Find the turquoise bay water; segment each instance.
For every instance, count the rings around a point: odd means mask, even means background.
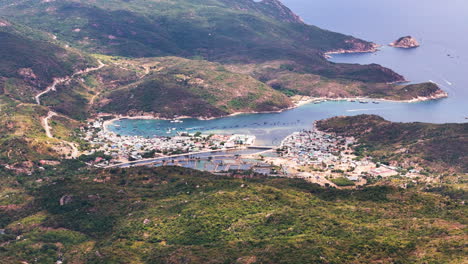
[[[435,101],[415,103],[401,103],[385,102],[364,104],[348,102],[327,102],[319,104],[309,104],[280,113],[256,114],[248,114],[205,121],[193,119],[185,119],[183,123],[173,123],[161,120],[135,120],[127,119],[116,122],[109,126],[110,130],[123,135],[158,136],[171,135],[181,131],[212,133],[236,133],[253,134],[257,136],[257,145],[276,145],[287,135],[297,130],[310,128],[315,120],[341,115],[374,114],[380,115],[389,120],[405,122],[415,121],[436,123],[465,122],[468,115],[468,51],[464,49],[468,46],[468,2],[461,0],[450,0],[444,1],[434,0],[418,1],[396,0],[392,1],[374,0],[358,0],[354,1],[336,0],[283,0],[283,2],[302,17],[307,23],[338,32],[342,32],[380,44],[385,45],[404,35],[413,35],[423,44],[420,48],[408,50],[399,49],[383,46],[379,52],[372,54],[347,54],[334,56],[331,60],[335,62],[367,64],[378,63],[394,70],[413,82],[435,81],[443,89],[449,93],[449,98]]]

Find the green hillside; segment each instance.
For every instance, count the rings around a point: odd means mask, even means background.
[[[77,120],[84,120],[99,111],[123,114],[152,113],[165,117],[184,115],[200,117],[217,117],[237,112],[278,111],[292,106],[291,100],[283,96],[301,95],[335,97],[364,96],[402,100],[406,100],[440,91],[438,87],[407,89],[407,87],[386,84],[403,78],[390,70],[377,65],[332,64],[324,58],[324,52],[332,50],[372,50],[372,44],[352,37],[324,30],[305,24],[286,7],[276,0],[256,2],[250,0],[154,1],[135,0],[91,1],[23,1],[3,1],[0,5],[0,14],[11,20],[28,25],[36,30],[1,19],[0,33],[4,34],[1,49],[6,60],[0,65],[0,92],[23,102],[33,102],[33,96],[52,83],[53,79],[70,75],[78,70],[98,63],[84,52],[118,55],[113,57],[96,56],[107,61],[107,66],[99,71],[81,75],[57,86],[56,90],[42,96],[42,103],[57,112]],[[179,57],[139,58],[127,58],[174,55]],[[257,70],[245,71],[251,64]],[[77,49],[65,48],[64,43]],[[265,65],[278,65],[272,69]]]
[[[317,123],[319,129],[329,132],[334,132],[340,135],[353,136],[359,139],[360,145],[356,150],[360,154],[364,155],[368,154],[384,162],[400,164],[405,167],[422,166],[426,171],[430,171],[442,173],[459,172],[468,173],[468,156],[466,151],[468,148],[468,123],[458,124],[439,124],[417,123],[396,123],[387,121],[380,117],[371,115],[361,115],[352,117],[337,117],[321,121]]]
[[[44,33],[38,32],[22,26],[11,23],[5,20],[1,20],[5,26],[0,26],[0,55],[1,59],[0,68],[0,94],[5,94],[12,98],[26,102],[33,102],[35,94],[44,89],[53,82],[53,79],[69,75],[76,71],[94,63],[90,57],[83,56],[79,53],[52,43],[52,38]]]
[[[434,83],[406,84],[372,83],[360,81],[352,81],[344,79],[333,79],[303,71],[300,65],[293,61],[283,60],[278,60],[257,64],[229,64],[225,67],[233,72],[247,74],[265,83],[273,88],[290,96],[295,95],[302,95],[316,97],[339,98],[364,97],[377,98],[381,98],[393,100],[409,100],[421,97],[432,97],[443,96],[444,92]]]
[[[466,184],[468,137],[468,124],[393,123],[376,116],[339,117],[318,122],[319,129],[359,139],[354,151],[358,159],[371,154],[377,162],[403,166],[403,171],[415,168],[428,177],[424,179],[395,176],[380,180],[372,180],[359,187],[346,178],[334,179],[339,188],[324,188],[301,179],[261,176],[251,171],[220,176],[178,167],[110,169],[99,169],[83,162],[93,160],[102,154],[80,155],[90,144],[82,139],[88,119],[103,113],[130,115],[151,114],[161,117],[188,116],[210,118],[241,112],[276,111],[293,107],[291,96],[338,97],[364,96],[400,100],[441,95],[441,90],[433,83],[394,85],[388,82],[404,80],[402,76],[378,65],[334,64],[324,58],[324,52],[344,50],[368,51],[374,47],[371,43],[305,24],[278,0],[1,0],[0,6],[0,263],[54,263],[61,264],[108,263],[181,263],[328,263],[421,263],[467,263],[467,229]],[[39,105],[34,97],[58,79],[55,89],[41,96]]]
[[[405,190],[392,187],[376,186],[355,190],[325,189],[300,180],[275,178],[237,179],[221,177],[185,169],[171,167],[155,169],[142,168],[102,171],[80,169],[70,162],[66,171],[44,172],[29,178],[18,178],[23,185],[16,185],[14,176],[0,178],[0,228],[5,228],[5,234],[0,235],[0,255],[3,263],[33,262],[50,263],[61,260],[65,263],[464,263],[466,256],[464,233],[466,226],[466,206],[461,204],[466,192],[462,189],[445,188],[430,188],[423,191],[416,187]]]
[[[190,60],[174,57],[162,57],[164,58],[148,59],[132,61],[138,65],[145,65],[150,72],[135,83],[103,94],[100,99],[105,103],[98,107],[100,111],[123,114],[143,112],[148,113],[157,113],[164,117],[172,117],[176,115],[202,117],[217,117],[238,112],[267,111],[278,111],[292,106],[291,101],[283,94],[247,75],[233,73],[225,69],[223,65],[199,60]]]
[[[249,0],[228,1],[224,0],[172,0],[156,1],[134,0],[130,1],[120,0],[93,0],[37,1],[33,0],[7,1],[0,3],[0,14],[33,27],[52,33],[73,46],[97,53],[130,57],[175,56],[189,57],[200,56],[211,61],[230,62],[261,62],[280,59],[289,59],[299,64],[304,71],[318,74],[332,78],[344,78],[372,82],[389,82],[402,80],[402,77],[389,70],[377,65],[362,66],[358,65],[335,64],[327,61],[323,56],[324,51],[339,50],[372,50],[372,44],[358,39],[304,24],[288,9],[276,0],[256,2]]]

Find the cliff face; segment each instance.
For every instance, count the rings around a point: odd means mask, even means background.
[[[391,46],[401,48],[415,48],[420,46],[420,45],[416,39],[410,36],[406,36],[400,38],[394,42],[389,45]]]

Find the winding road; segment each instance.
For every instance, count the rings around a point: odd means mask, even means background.
[[[98,70],[102,68],[107,65],[98,60],[99,65],[96,67],[89,68],[75,72],[70,76],[65,77],[61,78],[54,78],[54,82],[43,91],[39,93],[35,96],[35,100],[38,105],[41,105],[41,101],[40,98],[44,95],[52,91],[56,91],[56,86],[63,83],[70,81],[73,77],[91,72]],[[43,118],[41,123],[45,131],[48,138],[54,138],[51,130],[53,130],[49,124],[49,120],[55,116],[60,116],[55,112],[49,111],[47,116]],[[72,150],[71,157],[74,158],[78,157],[80,153],[78,149],[74,143],[63,140],[59,140],[61,141],[69,146]]]
[[[58,114],[52,111],[49,111],[47,116],[42,120],[43,124],[42,124],[46,132],[47,137],[52,138],[53,138],[53,136],[51,132],[51,126],[50,128],[48,120],[54,116],[58,116],[56,115]]]
[[[78,71],[69,76],[61,78],[54,78],[54,80],[52,84],[46,88],[46,89],[35,96],[35,100],[38,105],[42,105],[41,104],[40,98],[44,95],[52,91],[56,91],[56,86],[60,84],[65,83],[71,80],[75,76],[84,74],[101,69],[102,68],[107,65],[104,64],[100,61],[98,61],[99,65],[96,67],[90,68],[86,68],[88,69]]]

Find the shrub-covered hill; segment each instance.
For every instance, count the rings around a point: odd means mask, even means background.
[[[456,192],[431,189],[429,193],[414,188],[405,190],[388,187],[369,187],[359,190],[324,189],[297,179],[266,178],[248,179],[227,178],[175,167],[153,169],[137,168],[126,170],[84,170],[76,167],[72,170],[45,172],[29,177],[16,179],[12,176],[0,178],[0,228],[5,229],[5,234],[0,234],[0,256],[3,263],[34,262],[53,263],[60,259],[64,263],[464,263],[466,259],[466,205],[461,205],[461,195],[444,196]]]
[[[90,57],[84,56],[77,52],[52,43],[52,38],[43,33],[0,19],[0,94],[5,94],[15,99],[27,102],[32,102],[36,93],[44,89],[53,82],[53,79],[66,76],[71,74],[75,71],[84,68],[88,65],[94,63]]]
[[[103,69],[85,74],[57,86],[56,90],[44,95],[42,99],[43,104],[51,107],[55,111],[79,120],[85,119],[96,112],[103,112],[119,114],[139,115],[145,113],[152,113],[159,116],[171,118],[175,115],[184,115],[198,117],[217,117],[238,112],[278,111],[292,106],[291,100],[285,96],[302,95],[318,97],[350,97],[363,96],[401,100],[408,100],[423,96],[435,96],[442,91],[432,83],[411,85],[373,84],[353,81],[330,79],[316,75],[296,72],[290,69],[289,61],[276,61],[260,64],[221,64],[198,59],[186,59],[178,57],[164,57],[128,59],[118,57],[98,56],[106,65]]]
[[[405,167],[421,166],[428,171],[443,172],[468,172],[468,123],[458,124],[439,124],[417,123],[398,123],[387,121],[380,117],[372,115],[361,115],[350,117],[336,117],[318,122],[317,127],[324,131],[336,133],[340,135],[351,136],[358,138],[360,144],[355,151],[362,155],[370,155],[384,162],[399,164]]]
[[[106,92],[101,96],[100,111],[124,114],[144,112],[149,113],[156,113],[163,117],[172,117],[176,115],[200,117],[217,117],[238,112],[271,111],[278,111],[292,106],[290,99],[283,94],[273,89],[269,86],[247,75],[239,74],[228,71],[221,64],[198,60],[191,60],[174,57],[165,57],[152,59],[144,59],[132,62],[142,65],[148,69],[148,74],[134,83]]]
[[[33,162],[37,162],[42,159],[55,159],[60,157],[64,157],[70,153],[69,146],[58,140],[49,138],[46,135],[42,123],[44,118],[49,110],[45,107],[34,104],[21,103],[4,95],[0,95],[0,167],[7,163],[13,171],[26,173],[38,168]],[[75,123],[67,119],[66,120],[54,118],[50,120],[50,125],[54,127],[53,131],[57,136],[68,137],[74,135],[73,129],[77,127]]]
[[[277,0],[256,1],[252,0],[170,0],[157,1],[135,0],[73,0],[51,1],[21,0],[6,0],[0,3],[0,14],[33,27],[53,33],[73,46],[97,53],[131,57],[178,56],[187,57],[200,56],[208,60],[226,62],[260,62],[281,59],[288,59],[298,62],[303,70],[332,78],[342,78],[372,82],[390,82],[403,80],[401,76],[378,65],[366,65],[336,64],[329,62],[322,56],[325,51],[349,50],[364,51],[374,50],[373,44],[348,36],[324,30],[303,23],[286,7]]]
[[[315,97],[340,98],[362,97],[379,98],[394,100],[408,100],[426,98],[433,98],[434,99],[448,96],[435,84],[430,82],[417,84],[401,84],[379,83],[373,83],[358,81],[353,81],[342,79],[332,79],[322,76],[302,71],[300,65],[292,61],[280,60],[256,64],[227,64],[226,68],[234,72],[250,75],[259,80],[267,84],[276,90],[280,91],[290,96],[295,95],[303,95]]]
[[[100,56],[106,66],[97,71],[89,72],[62,84],[58,85],[56,91],[52,91],[42,98],[43,104],[60,113],[82,121],[97,112],[103,112],[128,115],[153,114],[157,116],[171,118],[177,115],[200,117],[217,117],[239,112],[270,111],[277,111],[293,106],[292,102],[287,96],[250,76],[229,71],[222,64],[199,60],[191,60],[178,57],[168,57],[133,59],[126,59]]]

